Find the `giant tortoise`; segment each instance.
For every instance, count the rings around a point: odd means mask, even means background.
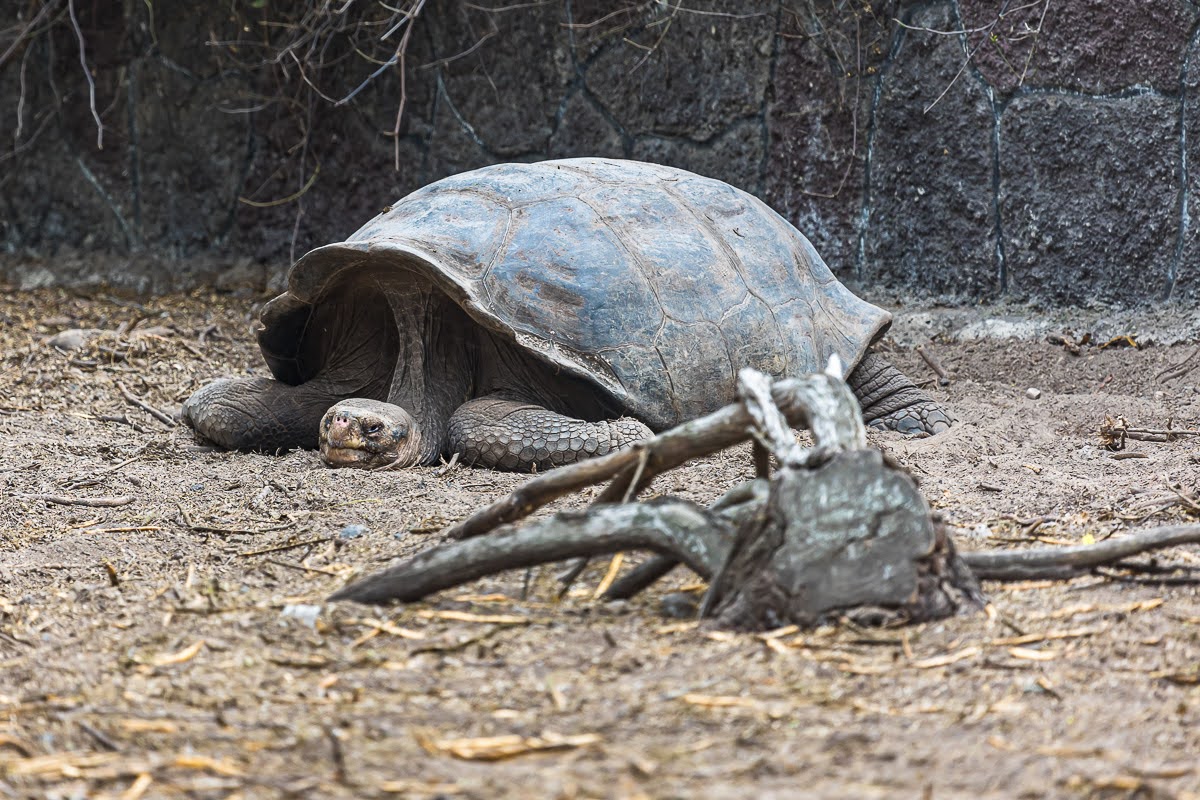
[[[838,282],[807,239],[763,202],[729,185],[678,169],[629,161],[585,158],[496,165],[442,179],[401,199],[346,240],[309,251],[290,270],[287,290],[263,308],[257,339],[274,378],[221,379],[198,390],[184,403],[183,417],[202,437],[229,449],[274,451],[318,446],[329,465],[375,466],[428,464],[456,452],[464,462],[502,469],[541,469],[608,452],[732,401],[739,369],[749,365],[776,377],[819,371],[837,354],[869,423],[911,433],[935,433],[950,427],[948,415],[883,357],[867,349],[890,325],[890,314],[858,298]]]

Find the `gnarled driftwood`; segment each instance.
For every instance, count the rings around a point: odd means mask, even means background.
[[[808,625],[842,613],[869,621],[932,619],[983,601],[975,579],[1063,578],[1158,547],[1200,541],[1200,525],[1173,526],[1087,546],[958,554],[944,528],[934,521],[912,478],[867,445],[857,401],[836,374],[817,374],[775,382],[749,369],[739,375],[740,402],[653,437],[628,451],[552,471],[533,480],[450,530],[456,539],[344,587],[330,599],[373,603],[411,600],[502,570],[632,549],[649,550],[659,554],[613,584],[606,597],[631,597],[681,562],[711,583],[700,612],[729,627],[760,628],[792,623]],[[670,496],[637,503],[636,496],[658,473],[752,437],[760,477],[734,488],[708,508]],[[494,531],[579,488],[611,479],[611,483],[587,510],[558,513],[518,528]],[[814,447],[799,447],[788,425],[806,425],[813,430]],[[768,452],[778,467],[767,479]]]

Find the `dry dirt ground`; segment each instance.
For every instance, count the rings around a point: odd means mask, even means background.
[[[349,578],[439,542],[439,529],[518,485],[522,477],[467,469],[370,473],[325,470],[311,451],[274,456],[224,453],[203,448],[169,417],[192,390],[213,376],[264,372],[249,332],[253,302],[205,293],[132,300],[44,290],[0,297],[0,797],[545,797],[549,798],[1200,797],[1200,552],[1184,547],[1065,583],[986,584],[995,611],[905,629],[867,630],[836,625],[812,631],[733,635],[662,615],[665,591],[699,588],[682,573],[630,603],[600,604],[591,597],[608,563],[598,563],[565,599],[556,600],[555,568],[497,576],[412,606],[378,609],[323,601]],[[1200,356],[1195,345],[1083,347],[1077,356],[1042,337],[1035,340],[932,341],[929,345],[953,376],[948,385],[930,387],[962,421],[949,433],[923,441],[871,434],[914,473],[965,549],[1073,543],[1198,518],[1200,438],[1129,442],[1124,459],[1100,447],[1097,432],[1107,413],[1142,428],[1200,429]],[[745,449],[708,458],[659,480],[655,490],[709,500],[753,472]],[[64,353],[42,340],[69,327],[99,330],[78,349]],[[896,361],[921,381],[933,374],[911,347],[894,345]]]

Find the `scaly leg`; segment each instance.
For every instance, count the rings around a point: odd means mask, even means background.
[[[950,429],[951,418],[938,404],[881,355],[868,352],[845,380],[858,398],[862,408],[864,421],[873,426],[891,429],[908,434],[935,434]]]
[[[652,432],[642,423],[629,417],[595,422],[588,422],[558,414],[540,406],[495,396],[488,396],[467,402],[456,410],[449,422],[449,451],[460,454],[461,462],[490,468],[520,471],[542,470],[609,453],[651,436]]]

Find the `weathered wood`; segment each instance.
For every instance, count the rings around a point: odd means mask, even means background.
[[[562,512],[519,528],[434,547],[401,563],[348,585],[329,599],[374,603],[393,601],[412,602],[434,592],[498,572],[576,557],[598,555],[632,549],[643,549],[670,554],[704,577],[711,575],[715,565],[723,563],[734,531],[728,522],[710,510],[686,500],[663,497],[649,502],[607,505],[583,511]]]
[[[502,570],[629,549],[651,550],[659,555],[613,584],[606,597],[631,597],[682,561],[711,585],[700,611],[727,627],[761,628],[793,623],[807,626],[842,614],[872,620],[916,621],[946,616],[967,605],[983,603],[975,577],[998,580],[1069,577],[1156,548],[1200,541],[1200,525],[1169,526],[1091,545],[958,554],[944,528],[935,523],[913,480],[878,451],[867,448],[856,401],[839,378],[821,375],[771,384],[765,376],[745,372],[740,378],[741,403],[658,435],[630,451],[541,475],[455,529],[466,540],[449,542],[342,589],[332,599],[364,602],[409,601]],[[657,473],[752,435],[760,471],[772,454],[778,467],[773,476],[740,484],[707,509],[674,497],[628,503]],[[479,536],[574,489],[617,476],[607,490],[585,511],[562,512],[520,528]],[[799,447],[788,426],[802,420],[812,421],[815,447]]]
[[[770,485],[764,476],[738,484],[711,505],[710,509],[729,521],[733,530],[739,530],[755,516],[764,513]],[[606,600],[626,599],[634,596],[670,572],[681,562],[671,555],[655,555],[615,581],[603,595]]]
[[[754,420],[744,404],[739,402],[661,433],[628,450],[558,468],[530,480],[505,497],[480,510],[448,530],[449,537],[463,539],[484,534],[499,526],[525,517],[551,502],[586,486],[604,482],[627,470],[631,481],[643,448],[648,453],[639,483],[643,488],[655,477],[692,459],[706,456],[746,440]],[[815,441],[830,440],[847,435],[841,429],[848,424],[846,420],[820,417],[811,426],[808,406],[834,391],[849,398],[857,410],[857,402],[840,378],[818,373],[799,378],[777,381],[771,387],[771,397],[791,425],[812,428]],[[613,500],[625,493],[624,486],[606,499]],[[861,414],[856,423],[861,428]]]
[[[839,453],[813,469],[782,466],[771,481],[771,493],[758,527],[739,530],[740,549],[735,543],[733,558],[713,582],[704,607],[726,627],[762,629],[786,624],[813,625],[824,619],[864,608],[908,622],[947,616],[980,595],[967,570],[960,568],[951,542],[934,527],[926,503],[908,475],[887,465],[879,451],[859,449]]]
[[[711,511],[680,500],[662,499],[649,503],[601,503],[583,512],[564,512],[520,529],[438,547],[343,589],[333,598],[372,602],[413,599],[500,570],[630,548],[648,549],[683,562],[713,583],[704,610],[714,610],[724,625],[758,627],[794,622],[810,624],[826,616],[862,605],[887,608],[914,620],[950,613],[959,606],[951,590],[973,591],[973,585],[953,585],[969,572],[955,569],[953,548],[935,530],[923,499],[908,476],[888,465],[878,451],[864,449],[865,434],[856,400],[837,375],[813,375],[772,385],[766,376],[746,370],[739,377],[740,403],[652,438],[625,461],[614,459],[598,468],[595,461],[535,479],[461,528],[480,534],[504,519],[530,511],[560,488],[604,474],[623,473],[602,498],[631,497],[643,481],[684,461],[751,436],[781,465],[768,484],[764,502],[762,479],[734,490]],[[788,424],[801,419],[810,421],[816,446],[807,450],[797,444]],[[664,557],[651,570],[669,569]],[[655,577],[645,570],[639,580]],[[620,590],[638,589],[627,582]]]
[[[1096,567],[1115,564],[1124,559],[1154,550],[1177,545],[1200,543],[1200,524],[1167,526],[1135,532],[1119,538],[1113,538],[1087,545],[1033,548],[1024,550],[1002,550],[962,552],[961,557],[979,579],[986,580],[1011,581],[1041,579],[1062,579],[1084,574]]]

